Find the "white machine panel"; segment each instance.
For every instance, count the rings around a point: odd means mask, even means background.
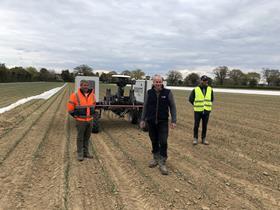
[[[152,84],[153,84],[152,80],[136,80],[136,82],[134,86],[133,85],[134,93],[137,103],[138,102],[144,103],[145,96],[147,91],[148,90],[152,88]]]
[[[134,93],[137,103],[138,102],[144,103],[145,97],[147,91],[152,88],[153,82],[152,80],[136,80],[136,82],[134,86],[133,85]],[[163,81],[163,85],[166,86],[167,82],[165,81]]]
[[[80,86],[80,82],[81,80],[85,80],[89,81],[89,88],[94,90],[94,91],[96,98],[96,102],[99,102],[99,77],[91,76],[76,76],[75,79],[75,91],[76,93],[78,89]]]

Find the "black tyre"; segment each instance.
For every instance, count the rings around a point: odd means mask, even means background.
[[[134,111],[134,110],[129,113],[129,118],[132,124],[136,124],[139,123],[139,116],[138,111]]]

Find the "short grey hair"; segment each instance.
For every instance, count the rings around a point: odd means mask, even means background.
[[[81,80],[80,83],[80,85],[85,83],[89,84],[89,81],[87,80]]]
[[[162,82],[163,81],[163,77],[161,75],[157,74],[155,74],[152,79],[155,80],[157,78],[161,78]]]

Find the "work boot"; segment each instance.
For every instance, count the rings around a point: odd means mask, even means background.
[[[202,138],[202,144],[207,145],[209,145],[209,142],[205,139],[207,138]]]
[[[198,138],[194,138],[193,143],[193,145],[197,145],[198,143]]]
[[[92,156],[89,152],[85,152],[84,154],[84,158],[93,159],[93,154]]]
[[[149,163],[149,167],[152,168],[156,167],[158,165],[159,159],[159,154],[157,153],[155,154],[153,154],[153,158]]]
[[[162,175],[168,175],[168,171],[166,165],[166,158],[162,157],[160,157],[159,164],[159,168],[160,170]]]
[[[82,154],[78,154],[77,159],[79,161],[83,161],[84,157]]]

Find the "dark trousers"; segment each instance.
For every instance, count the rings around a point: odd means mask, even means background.
[[[202,133],[201,137],[204,138],[206,137],[207,127],[208,122],[209,118],[210,112],[206,111],[202,112],[194,112],[194,138],[198,138],[198,131],[201,118],[202,120]]]
[[[149,135],[152,145],[152,152],[153,154],[157,154],[159,153],[162,157],[167,158],[167,151],[168,143],[167,145],[168,131],[168,122],[167,120],[165,121],[160,121],[157,123],[156,123],[153,121],[148,121],[149,131]]]
[[[89,149],[89,141],[91,134],[93,125],[93,121],[85,122],[87,121],[78,121],[77,119],[76,123],[77,131],[77,151],[78,155],[82,156],[87,153],[88,153]]]

